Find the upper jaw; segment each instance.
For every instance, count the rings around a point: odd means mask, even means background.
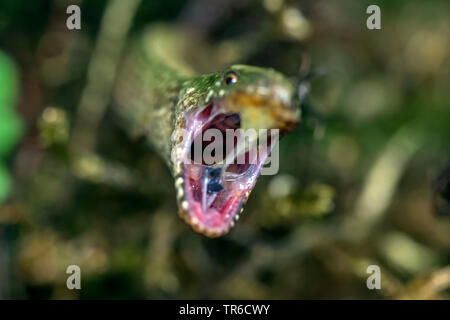
[[[283,133],[290,132],[298,124],[300,116],[300,110],[294,100],[291,92],[287,89],[283,89],[276,87],[270,90],[264,87],[264,90],[251,88],[239,89],[223,97],[222,102],[223,108],[229,112],[236,112],[240,113],[242,120],[242,128],[247,129],[251,128],[258,129],[278,129]]]

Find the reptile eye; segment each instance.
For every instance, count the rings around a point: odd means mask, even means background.
[[[225,75],[224,80],[223,80],[225,85],[230,85],[237,82],[238,80],[238,79],[237,75],[233,72],[230,72]]]

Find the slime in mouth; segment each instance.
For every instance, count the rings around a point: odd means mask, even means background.
[[[272,147],[269,138],[266,148],[259,148],[258,141],[253,141],[246,145],[245,141],[240,143],[234,138],[230,139],[226,133],[228,129],[235,130],[240,129],[241,123],[239,114],[222,112],[220,105],[212,103],[196,113],[186,117],[186,129],[192,138],[184,147],[184,154],[189,161],[184,161],[182,165],[184,176],[183,183],[176,187],[184,189],[176,191],[184,196],[180,199],[184,219],[198,231],[210,236],[219,236],[227,232],[239,217],[242,207],[254,185],[262,167]],[[222,161],[205,162],[203,152],[213,141],[198,141],[208,129],[218,129],[222,135]],[[195,143],[200,143],[202,155],[199,161],[193,156],[195,149]],[[231,146],[231,152],[227,152]]]

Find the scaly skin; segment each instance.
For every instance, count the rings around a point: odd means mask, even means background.
[[[154,27],[144,34],[135,44],[125,60],[118,78],[116,94],[117,106],[116,110],[123,120],[126,128],[134,135],[144,135],[165,160],[174,175],[180,216],[198,232],[210,237],[215,237],[227,233],[239,216],[253,186],[242,197],[238,206],[234,206],[230,213],[235,217],[220,227],[211,227],[196,218],[192,208],[186,199],[185,170],[182,157],[188,145],[181,142],[180,134],[187,126],[187,122],[193,114],[209,105],[220,105],[220,112],[228,114],[234,113],[240,115],[240,128],[266,129],[277,128],[283,133],[289,132],[299,120],[299,110],[295,101],[296,90],[287,78],[275,70],[242,65],[235,65],[218,72],[195,77],[192,71],[175,56],[168,56],[169,52],[183,50],[183,41],[175,33],[165,27]],[[237,81],[229,84],[225,79],[231,75]],[[170,51],[164,46],[171,46]]]

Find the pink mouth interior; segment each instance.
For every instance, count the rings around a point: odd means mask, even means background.
[[[219,232],[227,230],[254,185],[270,149],[270,145],[265,152],[258,153],[256,143],[252,148],[257,157],[255,161],[250,161],[250,149],[245,152],[245,163],[238,164],[235,158],[231,164],[225,165],[208,165],[203,162],[188,161],[184,164],[185,192],[189,215],[195,218],[202,227],[208,230]],[[240,129],[240,119],[239,114],[221,113],[218,105],[210,104],[201,111],[188,117],[187,130],[191,132],[198,130],[195,136],[198,137],[200,132],[204,132],[210,128],[218,129],[222,132],[224,145],[231,143],[236,146],[236,141],[226,141],[225,134],[225,129]],[[191,149],[195,138],[193,134],[192,142],[186,150]],[[201,128],[194,128],[194,123],[201,124]],[[213,142],[203,142],[203,148]],[[225,146],[223,153],[225,155]]]

